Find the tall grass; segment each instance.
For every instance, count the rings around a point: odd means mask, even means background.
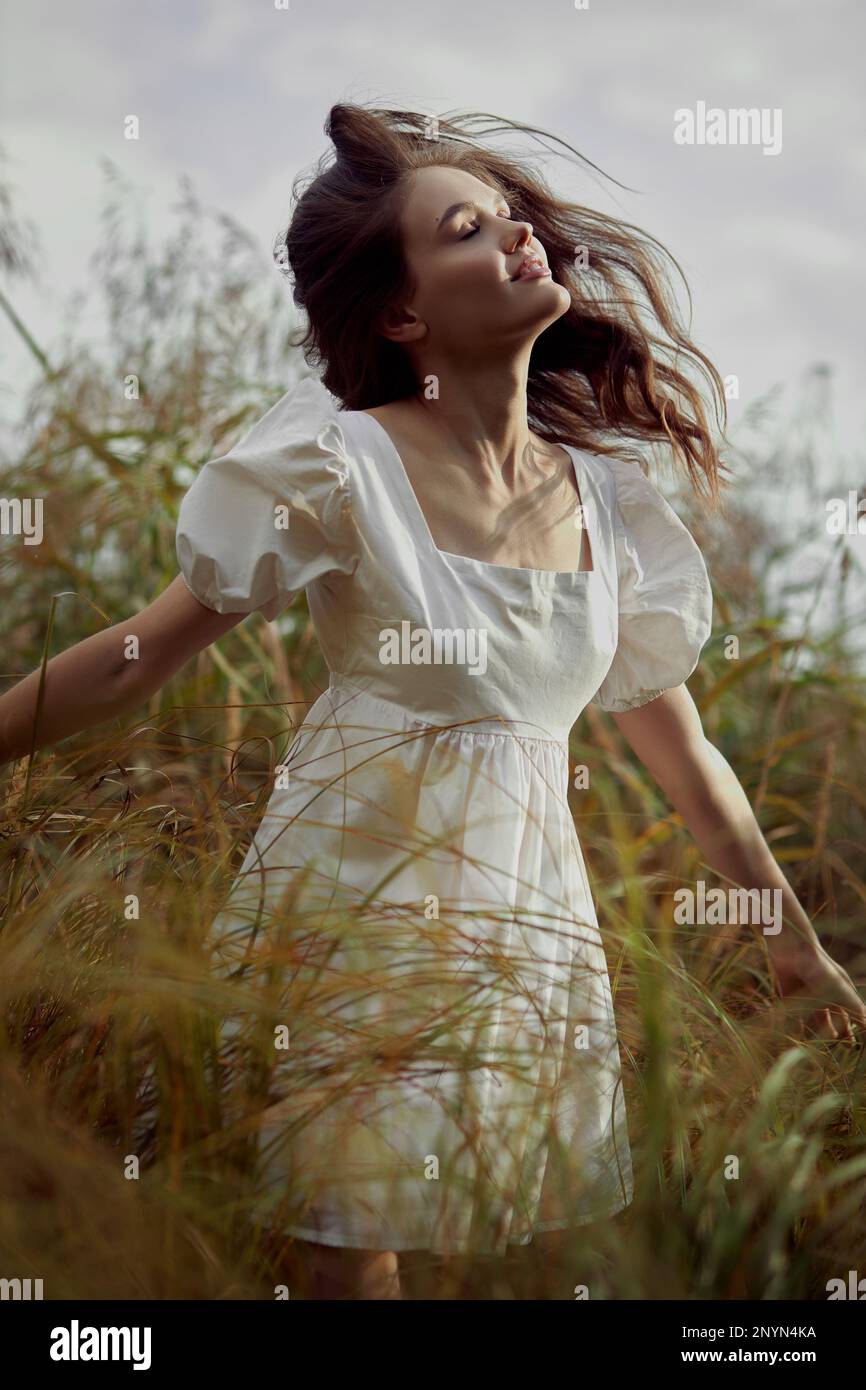
[[[213,966],[211,926],[239,868],[296,725],[328,679],[302,597],[271,626],[255,614],[198,657],[133,719],[103,725],[4,770],[0,1068],[0,1275],[42,1277],[47,1298],[256,1298],[304,1288],[297,1250],[256,1218],[255,1124],[267,1097],[271,1027],[299,923],[289,904],[264,946],[255,978]],[[597,903],[614,996],[636,1180],[635,1200],[620,1218],[565,1231],[555,1242],[447,1264],[429,1255],[404,1260],[409,1296],[571,1299],[582,1284],[594,1298],[824,1298],[827,1279],[866,1269],[866,1063],[862,1052],[798,1038],[775,1007],[767,956],[743,933],[674,926],[672,892],[710,874],[689,836],[607,718],[590,706],[572,734],[572,761],[592,766],[591,786],[570,796]],[[39,548],[3,541],[3,645],[7,685],[62,649],[145,605],[175,576],[175,510],[196,469],[276,400],[299,365],[286,344],[290,322],[278,288],[263,295],[264,272],[249,238],[227,217],[205,215],[185,185],[177,233],[156,253],[126,219],[129,194],[109,165],[104,244],[94,258],[94,291],[105,303],[105,339],[40,346],[15,311],[15,279],[29,272],[7,192],[2,200],[6,319],[39,364],[40,376],[20,411],[21,452],[3,467],[3,496],[45,496],[50,522]],[[817,629],[778,578],[786,558],[743,485],[721,521],[682,512],[708,558],[717,605],[716,631],[690,684],[709,735],[733,765],[824,943],[861,985],[866,975],[863,737],[866,692],[849,631]],[[841,543],[821,579],[841,613],[851,552]],[[354,1058],[360,1079],[396,1063],[372,1047]],[[725,656],[725,635],[739,637],[739,659]],[[744,479],[756,474],[755,450],[741,459]],[[141,383],[137,399],[123,394],[130,375]],[[225,1019],[243,1021],[227,1038]]]

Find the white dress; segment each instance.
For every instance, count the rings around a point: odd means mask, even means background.
[[[618,713],[641,705],[690,676],[711,629],[712,597],[702,553],[668,504],[634,464],[590,454],[569,445],[591,544],[593,571],[542,571],[488,563],[438,550],[399,456],[385,428],[366,412],[340,410],[318,379],[306,378],[287,392],[228,453],[207,462],[180,503],[176,552],[186,583],[201,603],[220,612],[261,612],[272,621],[303,588],[330,675],[277,771],[269,803],[228,899],[214,923],[215,959],[266,984],[275,1005],[265,1021],[275,1040],[253,1202],[256,1215],[306,1240],[369,1249],[501,1252],[541,1231],[605,1218],[632,1200],[633,1177],[608,968],[568,798],[568,732],[588,702]],[[237,1038],[239,1025],[226,1019],[225,1038]]]

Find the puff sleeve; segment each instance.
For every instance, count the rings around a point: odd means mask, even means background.
[[[618,580],[619,638],[612,665],[592,702],[608,712],[621,713],[638,708],[685,681],[695,669],[712,627],[713,596],[704,559],[695,541],[666,500],[635,464],[608,458],[616,489],[614,520]]]
[[[176,554],[187,587],[202,604],[221,613],[261,611],[270,622],[310,583],[332,569],[351,574],[359,559],[358,538],[353,520],[349,461],[333,398],[317,378],[304,378],[281,397],[227,453],[207,461],[182,499],[176,527]]]

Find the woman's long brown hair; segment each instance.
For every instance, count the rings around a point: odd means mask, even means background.
[[[643,457],[628,448],[629,441],[668,444],[696,490],[715,504],[719,499],[719,471],[727,471],[714,445],[701,392],[688,373],[697,374],[716,396],[716,420],[724,432],[726,413],[723,381],[715,367],[690,339],[680,323],[667,272],[668,261],[686,281],[676,260],[653,238],[631,224],[556,197],[526,159],[489,150],[477,138],[509,129],[551,139],[595,169],[577,150],[543,131],[482,112],[435,119],[417,113],[339,104],[332,107],[325,128],[336,150],[336,160],[324,154],[312,174],[298,177],[292,188],[294,208],[287,234],[281,234],[274,254],[288,257],[295,304],[307,314],[308,324],[299,342],[308,364],[322,370],[323,383],[346,409],[364,409],[415,394],[420,386],[403,348],[380,335],[375,326],[386,303],[413,295],[412,277],[403,253],[400,217],[409,174],[430,164],[463,168],[503,194],[517,219],[529,221],[545,251],[554,279],[570,291],[571,309],[537,338],[530,359],[527,407],[530,427],[549,443],[563,439],[592,452]]]

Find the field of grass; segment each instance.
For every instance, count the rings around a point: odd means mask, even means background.
[[[220,1045],[220,1021],[228,1014],[269,1017],[268,991],[213,973],[207,936],[267,801],[275,767],[327,677],[302,597],[272,625],[255,614],[197,657],[134,718],[102,725],[1,770],[0,1274],[43,1278],[46,1298],[272,1298],[277,1283],[297,1292],[297,1263],[250,1218],[256,1085],[239,1123],[229,1097],[248,1085],[250,1054]],[[636,1179],[635,1202],[613,1222],[568,1231],[553,1254],[533,1246],[451,1267],[418,1255],[406,1263],[409,1296],[569,1300],[582,1282],[593,1298],[826,1298],[826,1280],[866,1269],[866,1059],[863,1051],[800,1038],[777,1003],[765,953],[750,933],[674,925],[672,892],[712,873],[609,719],[590,706],[571,735],[574,764],[593,763],[592,787],[570,793],[602,927],[614,998]],[[286,303],[251,289],[263,279],[252,247],[228,219],[206,220],[188,193],[177,237],[157,255],[125,228],[119,191],[106,208],[106,241],[95,268],[107,315],[104,344],[69,339],[46,355],[15,311],[15,279],[27,270],[8,220],[2,241],[9,282],[0,307],[43,371],[20,413],[20,452],[5,463],[0,490],[5,497],[44,497],[50,519],[39,547],[3,539],[3,689],[62,649],[144,607],[175,576],[174,517],[196,468],[227,445],[280,395],[300,366],[288,342]],[[716,627],[690,685],[709,737],[730,761],[823,943],[862,989],[866,980],[866,687],[851,630],[816,628],[776,579],[788,557],[743,492],[733,492],[725,518],[681,512],[706,555],[716,598]],[[821,579],[822,597],[843,613],[851,550],[840,540]],[[740,640],[736,660],[725,651],[731,633]]]

